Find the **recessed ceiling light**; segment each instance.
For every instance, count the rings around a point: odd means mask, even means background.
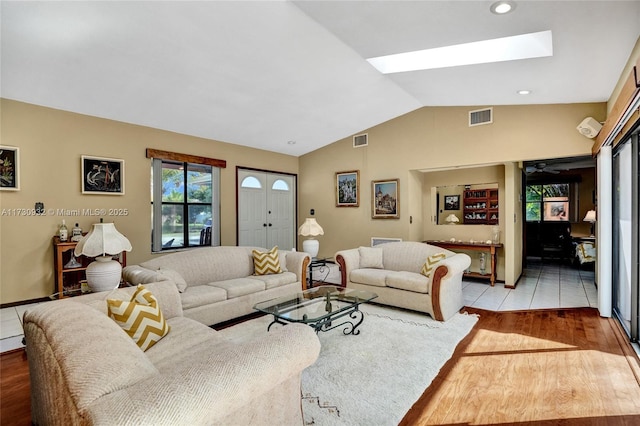
[[[295,145],[296,143],[296,141],[294,140],[291,140],[287,141],[287,144],[291,145]]]
[[[500,1],[493,3],[490,7],[491,12],[495,14],[502,15],[511,12],[515,9],[515,3],[511,1]]]
[[[529,90],[519,90],[517,93],[521,95],[528,95],[532,92]]]
[[[552,30],[468,43],[403,53],[366,59],[377,69],[384,74],[476,64],[497,62],[533,58],[553,56]]]

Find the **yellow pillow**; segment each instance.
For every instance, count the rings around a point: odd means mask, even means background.
[[[436,267],[438,263],[442,260],[446,258],[446,253],[439,253],[428,256],[425,263],[422,267],[421,274],[427,277],[430,277],[431,273]]]
[[[108,315],[117,322],[144,352],[155,344],[155,343],[168,334],[170,327],[165,320],[158,304],[157,300],[150,291],[140,284],[137,288],[130,301],[107,299],[108,311]]]
[[[266,252],[262,252],[254,249],[252,251],[254,263],[255,275],[259,275],[278,274],[282,272],[280,265],[278,251],[278,246],[274,246],[272,249]]]

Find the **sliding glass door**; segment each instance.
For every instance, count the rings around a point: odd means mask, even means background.
[[[640,301],[638,283],[638,243],[639,239],[638,224],[639,183],[638,168],[638,131],[615,148],[613,162],[613,297],[614,313],[623,326],[632,341],[638,341],[639,326],[638,311]]]

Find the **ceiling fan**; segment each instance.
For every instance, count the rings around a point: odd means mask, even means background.
[[[527,174],[536,173],[543,173],[556,174],[560,173],[559,171],[550,167],[551,166],[544,162],[539,162],[532,165],[526,167],[526,172]]]

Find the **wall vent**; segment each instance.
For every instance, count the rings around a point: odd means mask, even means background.
[[[469,111],[469,127],[488,124],[492,124],[493,120],[492,108],[486,108],[479,110]]]
[[[357,135],[353,136],[353,147],[355,148],[359,147],[368,146],[368,134],[360,134],[362,135]]]

